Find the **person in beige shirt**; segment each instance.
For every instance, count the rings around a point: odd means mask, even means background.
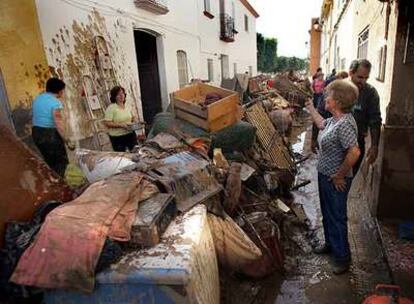
[[[109,137],[114,151],[121,152],[125,152],[127,149],[131,151],[137,143],[136,133],[131,128],[131,126],[136,120],[130,110],[125,107],[126,93],[124,88],[120,86],[116,86],[110,90],[110,95],[111,105],[106,109],[104,122],[108,130]]]

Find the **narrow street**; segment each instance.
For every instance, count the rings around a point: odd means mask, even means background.
[[[309,245],[318,240],[323,240],[323,229],[321,225],[321,215],[318,196],[316,164],[318,156],[311,154],[310,158],[300,166],[298,179],[310,179],[312,183],[295,192],[295,201],[303,206],[309,221],[310,232],[303,232],[308,236],[307,240],[297,246],[303,250],[296,250],[296,255],[292,255],[294,260],[292,264],[296,266],[291,268],[281,288],[281,293],[278,297],[276,303],[332,303],[333,298],[339,303],[359,303],[370,294],[378,283],[390,284],[390,278],[382,252],[382,246],[378,237],[375,221],[369,213],[368,202],[364,201],[362,176],[358,175],[355,179],[349,197],[348,206],[349,228],[349,235],[352,259],[351,273],[338,276],[332,274],[332,269],[327,256],[313,254]],[[302,152],[305,156],[310,153],[310,129],[308,128],[303,146]]]

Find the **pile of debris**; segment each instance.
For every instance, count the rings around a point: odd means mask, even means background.
[[[79,165],[90,185],[76,199],[64,204],[55,204],[40,216],[33,227],[18,262],[8,268],[11,281],[21,285],[52,289],[73,289],[91,293],[95,287],[95,275],[132,251],[143,250],[162,244],[170,246],[178,240],[166,237],[171,226],[178,227],[200,203],[208,209],[208,225],[211,232],[219,265],[231,272],[237,272],[253,278],[260,278],[276,271],[283,272],[284,257],[281,239],[283,234],[283,223],[287,220],[303,224],[303,210],[294,205],[291,191],[295,186],[296,161],[285,137],[291,123],[292,103],[284,98],[281,91],[267,87],[267,77],[251,78],[248,85],[248,103],[240,103],[236,92],[203,84],[197,84],[174,93],[172,97],[173,113],[161,113],[156,116],[147,140],[129,153],[102,152],[79,149],[77,153]],[[27,295],[37,291],[9,283],[8,287],[17,295]],[[23,229],[21,234],[14,237],[14,242],[27,235],[27,229]],[[155,253],[146,253],[153,258]]]

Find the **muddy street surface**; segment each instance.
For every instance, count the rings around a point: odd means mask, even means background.
[[[294,203],[303,207],[305,224],[301,225],[296,222],[285,221],[282,228],[282,235],[285,258],[283,274],[277,273],[272,276],[260,281],[254,281],[226,274],[222,276],[223,303],[274,303],[278,304],[313,303],[317,304],[332,303],[360,303],[367,296],[372,294],[377,283],[391,283],[390,275],[386,265],[375,221],[370,215],[368,205],[363,196],[364,184],[362,177],[357,176],[353,183],[348,202],[349,238],[352,255],[352,262],[351,269],[348,273],[337,276],[332,273],[329,256],[325,255],[317,255],[312,252],[312,247],[323,241],[323,232],[318,194],[316,165],[318,156],[309,151],[311,131],[310,122],[303,118],[295,126],[291,137],[292,149],[295,153],[310,157],[298,166],[297,183],[309,179],[311,183],[293,192]]]

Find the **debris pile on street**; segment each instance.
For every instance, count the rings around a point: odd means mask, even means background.
[[[297,160],[286,137],[292,126],[295,104],[308,96],[302,88],[283,76],[277,77],[273,88],[268,87],[268,77],[261,76],[249,79],[247,87],[236,78],[235,82],[241,91],[242,103],[236,92],[199,83],[182,89],[172,94],[172,113],[167,112],[156,115],[146,142],[138,145],[129,153],[106,152],[78,149],[76,153],[78,164],[90,186],[72,201],[54,207],[31,238],[31,242],[14,268],[11,282],[40,288],[76,290],[89,293],[112,278],[112,272],[117,271],[126,276],[134,266],[138,272],[145,264],[150,268],[160,264],[167,269],[173,265],[160,261],[176,255],[184,258],[179,267],[190,267],[191,273],[206,263],[218,262],[220,267],[230,273],[240,273],[252,279],[262,278],[272,273],[284,271],[284,234],[290,233],[283,228],[303,224],[301,206],[293,204],[291,190],[302,186],[295,183]],[[199,292],[197,284],[212,282],[217,285],[219,280],[213,274],[201,276],[182,284],[192,296]],[[192,215],[202,218],[201,204],[208,210],[206,225],[192,220]],[[211,239],[214,244],[213,255],[208,256],[202,249]],[[197,254],[184,246],[199,239]],[[108,257],[105,270],[98,261],[106,253]],[[177,228],[189,234],[188,238],[175,236]],[[196,272],[187,275],[196,276]]]

